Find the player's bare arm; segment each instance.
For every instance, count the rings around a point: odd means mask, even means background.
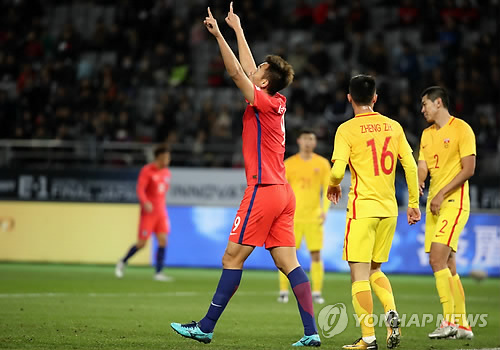
[[[256,71],[257,67],[249,46],[246,40],[239,16],[233,12],[233,1],[230,4],[230,9],[226,18],[225,19],[226,23],[234,30],[237,38],[239,60],[244,72],[248,75]]]
[[[216,39],[227,71],[237,86],[242,92],[247,101],[253,104],[254,100],[254,85],[247,76],[239,62],[219,30],[217,21],[213,16],[208,6],[208,16],[205,18],[204,23],[207,29]]]
[[[420,196],[422,196],[425,188],[425,181],[428,175],[428,169],[427,164],[425,160],[419,160],[418,163],[418,179]]]
[[[475,171],[476,157],[475,155],[471,155],[461,158],[462,170],[445,186],[435,195],[431,202],[430,206],[431,212],[435,215],[439,214],[440,207],[443,201],[447,195],[457,189],[464,184],[467,180],[473,176]]]

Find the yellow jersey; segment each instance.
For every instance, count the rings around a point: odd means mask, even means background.
[[[470,126],[464,121],[458,118],[451,117],[447,124],[438,129],[435,124],[425,129],[422,134],[418,159],[426,162],[430,175],[430,184],[426,210],[430,211],[430,203],[436,194],[454,178],[462,170],[461,159],[467,156],[476,155],[476,146],[474,133]],[[469,187],[468,180],[462,186],[448,195],[442,203],[441,208],[446,207],[453,207],[460,208],[464,210],[470,210]]]
[[[351,175],[351,185],[348,198],[347,217],[354,219],[370,217],[389,217],[398,215],[398,207],[395,195],[395,176],[397,157],[401,158],[413,152],[408,142],[401,125],[397,122],[376,112],[359,114],[340,125],[336,132],[332,160],[342,160],[349,164]]]
[[[284,160],[286,172],[286,178],[293,190],[296,198],[295,222],[301,222],[314,223],[319,221],[320,215],[328,210],[330,203],[326,197],[329,180],[330,165],[328,160],[314,153],[311,159],[307,160],[302,159],[298,153]]]

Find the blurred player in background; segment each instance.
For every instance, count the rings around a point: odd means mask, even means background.
[[[172,323],[171,327],[182,336],[206,343],[211,342],[215,325],[232,296],[236,292],[241,280],[243,264],[256,246],[265,246],[270,252],[277,267],[286,274],[293,288],[304,327],[304,336],[293,346],[320,346],[321,342],[316,328],[309,280],[297,260],[293,230],[293,220],[295,209],[295,198],[291,186],[287,183],[283,159],[285,151],[285,131],[284,116],[286,109],[286,98],[278,92],[288,86],[293,80],[293,68],[279,56],[267,56],[265,62],[257,67],[245,38],[238,15],[233,14],[232,1],[226,22],[236,33],[240,62],[236,57],[220,32],[218,25],[209,8],[204,24],[208,30],[216,39],[227,71],[248,102],[243,117],[243,153],[248,186],[246,190],[229,235],[229,241],[222,260],[223,270],[217,288],[205,317],[199,321],[186,324]]]
[[[294,220],[294,228],[296,248],[299,249],[304,237],[311,256],[310,276],[312,285],[312,294],[313,302],[323,304],[322,290],[324,274],[323,264],[321,258],[321,251],[323,247],[323,226],[330,204],[326,194],[329,182],[330,165],[328,160],[313,152],[317,143],[316,135],[313,131],[304,129],[300,133],[297,141],[299,152],[285,160],[286,177],[293,190],[296,197],[296,208]],[[279,271],[280,291],[278,302],[288,303],[288,280],[283,273]]]
[[[169,232],[169,221],[166,206],[166,196],[170,184],[171,174],[168,168],[170,161],[170,152],[168,146],[158,146],[154,152],[155,160],[151,163],[144,166],[139,175],[137,183],[137,195],[140,203],[141,209],[138,237],[137,243],[132,246],[127,253],[117,264],[115,270],[116,277],[122,278],[124,274],[124,269],[129,259],[139,250],[144,247],[151,234],[155,233],[158,244],[154,279],[158,281],[172,281],[171,277],[167,276],[162,273],[163,265],[167,243],[167,236]]]
[[[390,282],[381,269],[381,265],[388,260],[397,221],[398,207],[395,196],[395,176],[397,159],[399,159],[404,169],[409,192],[409,202],[407,212],[408,223],[412,225],[420,220],[417,168],[411,148],[399,123],[374,111],[373,107],[377,100],[375,80],[371,76],[359,75],[350,80],[348,99],[354,109],[355,117],[345,122],[338,128],[335,136],[330,185],[328,189],[328,197],[335,205],[341,197],[340,183],[348,163],[351,171],[351,186],[348,200],[346,229],[344,243],[343,259],[348,261],[351,270],[352,288],[352,302],[361,325],[362,337],[350,345],[344,345],[344,349],[367,349],[374,350],[378,348],[372,316],[373,310],[372,289],[380,300],[386,313],[387,335],[387,345],[389,349],[397,347],[400,342],[399,316],[397,312]]]
[[[449,102],[447,92],[437,85],[426,89],[421,95],[422,111],[426,121],[433,124],[422,132],[418,165],[418,173],[421,195],[425,186],[425,181],[429,172],[431,178],[426,211],[425,240],[425,250],[429,255],[429,261],[435,276],[437,289],[443,309],[443,322],[435,331],[429,334],[429,338],[446,338],[451,337],[473,339],[472,329],[467,322],[464,291],[459,276],[456,271],[455,253],[457,249],[459,237],[468,219],[470,208],[468,179],[475,173],[476,153],[475,136],[471,128],[465,121],[451,116],[448,110]]]

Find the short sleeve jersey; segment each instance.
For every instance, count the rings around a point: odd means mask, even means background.
[[[351,172],[351,186],[348,199],[347,217],[353,219],[369,217],[389,217],[398,215],[398,208],[395,196],[395,174],[397,158],[401,158],[408,154],[412,154],[412,150],[399,123],[374,111],[373,113],[358,114],[353,118],[343,123],[336,131],[332,161],[341,160],[349,164]]]
[[[279,93],[277,93],[271,96],[254,85],[254,103],[247,105],[243,118],[243,130],[242,134],[243,146],[243,154],[245,165],[245,171],[248,185],[265,184],[283,184],[287,183],[285,173],[284,159],[285,147],[285,125],[286,97]]]
[[[299,154],[297,154],[285,159],[286,177],[294,192],[296,199],[296,203],[295,222],[318,222],[320,219],[320,215],[328,209],[330,203],[327,198],[326,194],[329,182],[330,165],[328,160],[314,153],[311,159],[307,160],[302,159]]]
[[[447,124],[437,130],[435,123],[423,131],[420,144],[419,159],[425,161],[430,173],[430,184],[427,205],[429,210],[431,199],[458,174],[462,170],[461,159],[467,156],[476,155],[476,145],[474,132],[466,122],[458,118],[451,117]],[[454,207],[466,210],[470,210],[469,187],[468,180],[462,186],[448,195],[442,203],[441,207]]]

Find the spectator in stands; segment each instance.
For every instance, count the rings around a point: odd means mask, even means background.
[[[308,63],[308,57],[303,43],[298,43],[288,57],[288,61],[294,68],[295,75],[293,79],[300,79],[303,75],[305,70]]]
[[[398,64],[398,71],[402,76],[407,78],[410,85],[415,83],[420,77],[420,67],[417,55],[414,47],[407,41],[403,41],[402,46],[402,51],[399,56],[397,60]]]
[[[112,128],[114,135],[114,140],[119,141],[129,141],[133,140],[134,136],[135,128],[133,122],[130,120],[128,111],[124,110],[119,112],[117,120],[114,124]]]
[[[331,67],[331,60],[325,48],[324,42],[320,40],[316,40],[312,46],[312,51],[307,60],[307,64],[305,70],[309,75],[316,79],[323,77],[330,71]]]
[[[227,86],[227,83],[225,79],[225,67],[222,59],[220,55],[216,55],[210,60],[209,67],[207,75],[208,79],[208,85],[213,88]]]
[[[403,27],[413,27],[417,25],[419,18],[420,13],[419,8],[415,5],[414,0],[403,0],[398,10],[399,20],[399,25]]]
[[[169,84],[174,87],[185,84],[188,82],[190,70],[185,54],[180,52],[175,55],[175,63],[174,63],[170,73]]]
[[[289,24],[290,28],[306,30],[311,27],[312,21],[313,10],[309,4],[304,0],[298,0],[289,20]]]
[[[355,0],[351,2],[351,7],[347,16],[347,22],[350,28],[353,33],[362,33],[367,32],[371,25],[370,19],[370,15],[367,9],[362,4],[360,0]]]
[[[363,42],[362,46],[359,51],[358,56],[358,61],[366,67],[367,69],[374,70],[379,74],[386,74],[388,70],[388,57],[387,52],[384,45],[384,39],[382,34],[377,33],[374,39],[371,43]]]

